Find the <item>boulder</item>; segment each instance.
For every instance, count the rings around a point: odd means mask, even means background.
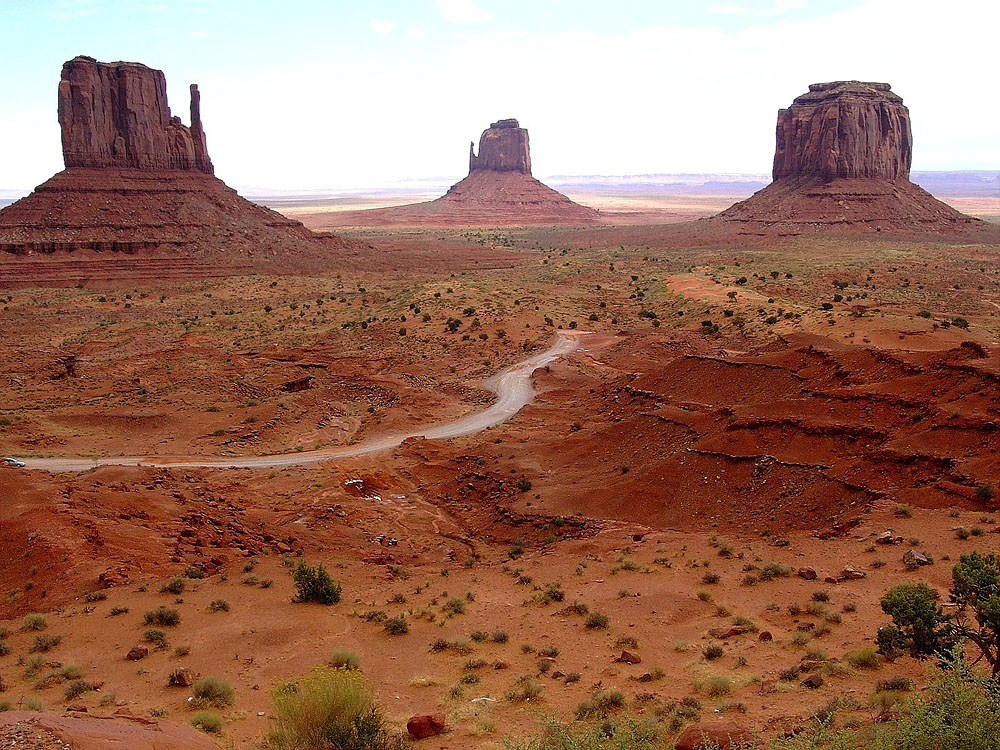
[[[861,580],[867,578],[867,573],[856,569],[851,566],[846,566],[841,572],[837,579],[838,584],[840,582],[855,580]]]
[[[683,731],[675,742],[675,750],[716,750],[731,750],[752,741],[752,734],[748,731],[732,724],[724,723],[703,723],[690,726]]]
[[[185,668],[180,668],[172,671],[168,677],[168,686],[186,688],[192,686],[196,680],[196,675],[192,670]]]
[[[824,683],[823,677],[818,674],[812,674],[802,682],[802,686],[808,689],[819,689]]]
[[[430,714],[416,715],[410,718],[407,722],[407,731],[412,738],[419,740],[435,736],[442,733],[445,728],[445,716],[442,712],[435,714]]]
[[[137,645],[130,649],[125,658],[131,661],[138,661],[147,657],[149,653],[149,649],[145,646]]]
[[[641,664],[641,657],[637,654],[635,654],[627,650],[623,650],[616,661],[628,664]]]
[[[925,554],[909,548],[903,555],[903,563],[908,568],[918,568],[916,567],[931,565],[932,561]]]
[[[803,567],[798,569],[797,574],[799,577],[805,580],[816,580],[818,576],[816,570],[811,567]]]
[[[773,636],[771,632],[767,631],[761,631],[758,636],[758,642],[769,642],[773,641]]]
[[[903,539],[901,536],[896,536],[890,528],[876,536],[875,541],[876,544],[885,545],[893,545],[902,543]]]

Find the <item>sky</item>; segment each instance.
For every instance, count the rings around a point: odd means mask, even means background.
[[[697,173],[770,173],[776,112],[815,82],[848,79],[890,82],[910,109],[914,133],[913,170],[1000,169],[1000,98],[996,83],[1000,1],[983,0],[427,0],[0,0],[0,189],[31,189],[62,167],[55,99],[62,62],[82,53],[103,61],[134,60],[165,71],[172,112],[188,121],[188,83],[200,84],[202,117],[217,175],[237,188],[281,190],[378,187],[402,180],[464,176],[469,146],[492,121],[515,116],[529,130],[534,175]]]

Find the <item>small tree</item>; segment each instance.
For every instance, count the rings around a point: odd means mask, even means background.
[[[967,639],[978,647],[980,655],[974,663],[985,659],[995,677],[1000,675],[1000,557],[973,552],[963,556],[953,568],[950,601],[954,608],[950,615],[943,611],[934,592],[924,583],[906,583],[895,586],[880,600],[883,611],[892,617],[893,624],[879,629],[876,641],[879,652],[889,656],[905,651],[918,658],[942,654],[953,648],[958,639]]]
[[[300,560],[292,575],[297,590],[297,594],[293,601],[298,602],[316,602],[326,605],[337,604],[341,598],[341,585],[333,580],[321,563],[314,568]]]

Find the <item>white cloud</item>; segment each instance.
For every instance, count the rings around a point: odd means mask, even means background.
[[[420,27],[410,27],[405,32],[407,37],[414,40],[418,40],[424,38],[426,32]]]
[[[732,4],[725,4],[708,8],[708,13],[726,15],[752,15],[760,17],[775,16],[781,15],[790,10],[804,9],[806,6],[805,0],[777,0],[772,7],[759,9],[750,9],[743,6]]]
[[[189,33],[191,37],[197,39],[205,39],[208,35],[202,31],[193,31]]]
[[[451,23],[466,24],[482,23],[492,19],[492,15],[476,6],[473,0],[436,0],[436,3],[444,18]]]
[[[55,7],[48,9],[45,13],[50,17],[59,20],[68,20],[93,15],[98,11],[93,0],[60,0],[55,3]]]
[[[369,26],[375,33],[383,35],[392,32],[395,27],[395,23],[391,21],[374,19],[370,22]]]

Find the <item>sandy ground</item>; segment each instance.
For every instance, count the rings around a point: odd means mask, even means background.
[[[480,412],[493,402],[487,378],[545,348],[557,331],[590,331],[571,354],[534,372],[534,401],[490,430],[445,440],[412,439],[383,453],[301,467],[250,469],[107,467],[69,475],[0,468],[0,615],[10,653],[0,656],[3,696],[15,708],[34,698],[52,712],[80,703],[96,716],[121,710],[188,723],[188,690],[166,686],[169,672],[182,667],[231,682],[236,703],[222,710],[225,746],[249,749],[269,726],[269,686],[325,662],[334,648],[355,650],[395,726],[417,712],[445,710],[450,732],[419,744],[428,748],[499,748],[504,737],[530,735],[546,715],[568,716],[597,690],[621,689],[629,711],[655,717],[671,732],[690,721],[674,702],[693,696],[702,720],[722,717],[770,736],[838,697],[847,703],[840,720],[873,721],[874,682],[899,674],[922,681],[925,665],[904,658],[871,670],[850,666],[844,654],[870,645],[883,617],[877,599],[895,582],[918,578],[946,590],[952,559],[971,549],[996,550],[995,503],[984,488],[1000,486],[995,425],[1000,407],[1000,247],[922,243],[797,240],[777,248],[676,250],[660,246],[652,227],[383,231],[379,246],[405,252],[406,265],[323,273],[3,290],[0,307],[6,355],[1,364],[0,454],[43,458],[135,455],[240,456],[344,448],[418,425]],[[292,603],[291,565],[299,558],[327,565],[345,589],[334,607]],[[143,640],[143,615],[161,605],[178,609],[180,624],[165,629],[168,646],[132,663],[124,655]],[[98,689],[67,702],[59,670],[75,664]],[[808,654],[825,683],[813,691],[784,676]],[[31,673],[28,660],[39,633],[62,636]],[[935,564],[907,572],[901,560],[907,549],[925,551]],[[391,637],[378,620],[403,613],[410,632]],[[180,594],[159,593],[168,578],[193,573]],[[708,634],[735,619],[750,631],[723,638]],[[44,633],[22,629],[23,616],[46,613]],[[791,567],[771,580],[753,581],[771,561]],[[587,628],[585,610],[608,615],[607,628]],[[901,544],[877,546],[873,537],[891,527]],[[639,665],[616,661],[624,648],[641,656]],[[866,576],[833,584],[847,566]],[[538,684],[542,692],[524,703],[523,685]],[[717,641],[723,655],[709,659],[704,648]],[[816,581],[796,575],[810,566]]]

